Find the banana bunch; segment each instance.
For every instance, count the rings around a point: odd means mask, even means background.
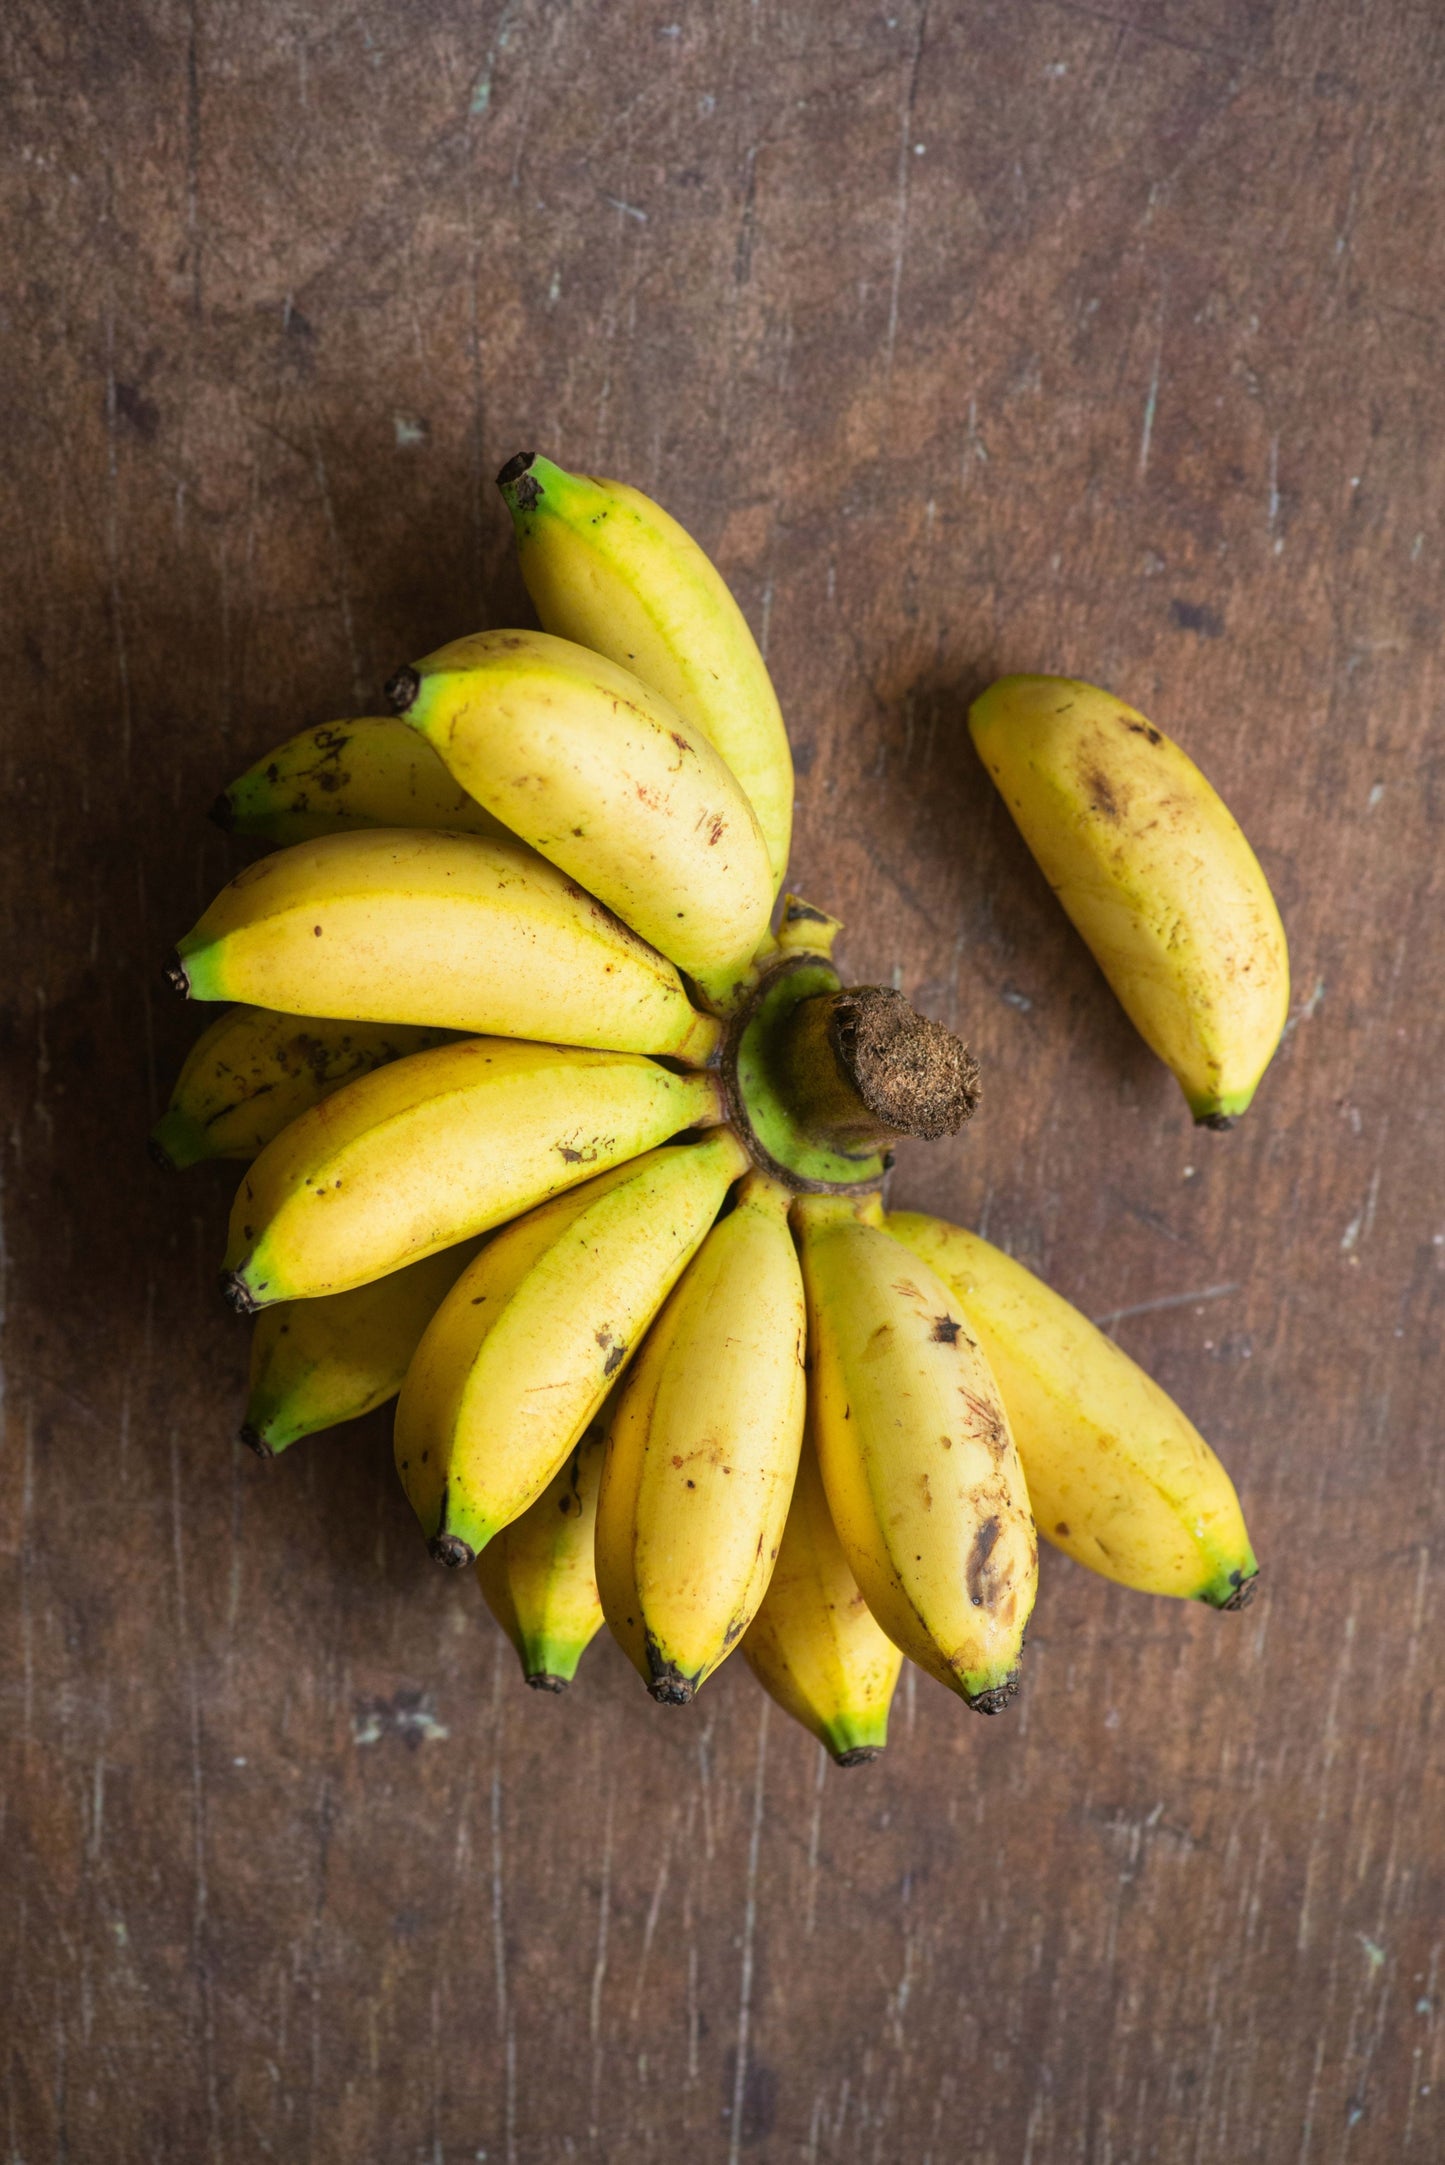
[[[395,1467],[434,1558],[470,1567],[534,1687],[562,1691],[604,1621],[658,1703],[686,1704],[736,1648],[770,1694],[846,1766],[877,1756],[904,1655],[974,1708],[992,1714],[1012,1698],[1038,1577],[1036,1532],[1123,1584],[1235,1608],[1253,1587],[1254,1561],[1230,1481],[1182,1412],[1058,1296],[972,1234],[916,1214],[884,1215],[882,1188],[896,1140],[957,1133],[978,1099],[967,1048],[888,988],[843,986],[831,959],[838,921],[784,894],[794,785],[786,732],[762,656],[720,574],[684,530],[639,492],[525,454],[498,476],[541,629],[475,632],[395,672],[386,689],[393,712],[303,731],[249,768],[212,808],[223,828],[276,846],[239,872],[179,943],[166,974],[184,997],[227,1004],[192,1049],[150,1145],[163,1166],[240,1160],[221,1283],[235,1310],[255,1319],[243,1440],[264,1457],[394,1399]],[[1200,1105],[1235,1106],[1272,1014],[1259,977],[1226,996],[1176,941],[1173,978],[1129,964],[1158,1011],[1183,1003],[1192,1028],[1156,1031]],[[976,707],[974,730],[1015,806],[1044,788],[1028,698]],[[1122,919],[1100,902],[1098,922],[1127,947]]]

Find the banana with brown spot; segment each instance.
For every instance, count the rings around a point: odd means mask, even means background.
[[[494,1537],[476,1559],[476,1575],[487,1606],[516,1649],[527,1683],[536,1689],[559,1693],[572,1681],[583,1653],[604,1624],[593,1553],[596,1507],[606,1440],[605,1407],[544,1491],[524,1513]]]
[[[740,608],[718,570],[683,527],[647,495],[621,482],[568,472],[534,452],[509,460],[497,480],[513,518],[520,568],[543,628],[605,655],[634,673],[707,736],[743,787],[767,843],[776,886],[781,886],[789,855],[794,785],[793,764],[783,718],[765,662]]]
[[[702,1066],[718,1047],[719,1024],[692,1007],[676,967],[555,866],[518,840],[392,829],[337,834],[275,852],[238,873],[180,943],[169,975],[193,999],[265,1000],[272,1007],[341,1019],[387,1021],[674,1057]]]
[[[993,684],[970,708],[969,725],[975,746],[1034,856],[1139,1033],[1176,1076],[1198,1124],[1227,1129],[1247,1107],[1281,1039],[1290,1003],[1286,938],[1269,885],[1249,843],[1218,794],[1183,751],[1133,707],[1088,683],[1057,677],[1012,675]]]
[[[715,1073],[676,1073],[644,1057],[476,1037],[410,1056],[348,1085],[295,1121],[263,1151],[244,1178],[233,1206],[222,1284],[241,1312],[359,1285],[502,1222],[689,1127],[714,1125],[726,1117],[723,1084]]]
[[[428,1322],[475,1251],[476,1242],[464,1242],[363,1286],[315,1299],[281,1303],[262,1311],[253,1325],[248,1402],[240,1439],[262,1457],[275,1457],[300,1438],[362,1416],[397,1395]]]
[[[1001,1389],[1022,1461],[1040,1533],[1075,1559],[1114,1581],[1145,1591],[1196,1599],[1225,1610],[1241,1607],[1252,1594],[1257,1568],[1235,1489],[1213,1450],[1164,1391],[1082,1314],[1021,1265],[966,1229],[918,1213],[891,1214],[887,1228],[940,1277],[978,1336]]]
[[[461,788],[432,748],[396,715],[361,717],[304,730],[260,758],[218,796],[210,815],[222,829],[287,845],[357,828],[401,828],[458,831],[505,839],[508,830]]]
[[[766,845],[740,784],[704,734],[628,670],[570,641],[539,632],[496,631],[457,640],[396,675],[386,689],[407,721],[424,734],[465,789],[523,839],[583,885],[724,1006],[735,996],[769,927],[774,878]]]
[[[347,1083],[396,1059],[445,1042],[451,1032],[392,1023],[357,1023],[238,1004],[219,1017],[197,1040],[181,1069],[166,1112],[151,1131],[150,1153],[167,1171],[218,1158],[250,1160],[295,1118]]]
[[[743,1182],[734,1210],[716,1225],[650,1331],[612,1422],[597,1521],[598,1581],[608,1625],[659,1703],[685,1704],[740,1640],[764,1594],[777,1556],[795,1479],[804,1419],[804,1299],[797,1255],[786,1224],[790,1192],[758,1172]]]
[[[452,1566],[465,1563],[533,1503],[578,1441],[718,1213],[729,1186],[747,1166],[746,1152],[726,1128],[705,1141],[656,1150],[625,1163],[518,1219],[491,1240],[439,1308],[411,1364],[397,1407],[394,1447],[398,1473],[436,1558]]]
[[[878,1198],[860,1207],[835,1196],[801,1196],[794,1207],[808,1297],[812,1413],[829,1510],[850,1567],[876,1620],[906,1655],[981,1711],[998,1712],[1012,1695],[1037,1579],[1037,1549],[1024,1476],[995,1380],[953,1297],[934,1273],[883,1229]]]
[[[873,1619],[847,1561],[830,1515],[814,1442],[806,1432],[795,1487],[775,1569],[762,1602],[742,1642],[743,1656],[773,1700],[816,1736],[840,1766],[860,1765],[877,1757],[886,1744],[888,1714],[904,1656]]]

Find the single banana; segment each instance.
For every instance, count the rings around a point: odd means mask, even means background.
[[[612,1420],[598,1511],[596,1542],[598,1582],[608,1625],[659,1702],[685,1704],[742,1637],[757,1610],[776,1561],[795,1478],[803,1429],[805,1316],[801,1275],[786,1221],[791,1192],[758,1172],[744,1181],[734,1210],[714,1227],[649,1333]]]
[[[713,1073],[675,1073],[643,1057],[476,1037],[410,1056],[351,1083],[297,1119],[263,1151],[244,1177],[232,1210],[222,1286],[243,1314],[282,1300],[311,1297],[365,1283],[497,1224],[692,1125],[711,1125],[725,1116],[722,1083]]]
[[[1257,1569],[1234,1488],[1216,1456],[1176,1405],[1121,1349],[1031,1272],[971,1232],[917,1212],[889,1215],[888,1229],[939,1276],[976,1332],[1001,1389],[1019,1449],[1040,1533],[1094,1571],[1138,1590],[1198,1599],[1225,1610],[1241,1607],[1252,1595]]]
[[[505,838],[507,830],[463,791],[429,745],[395,716],[373,716],[328,724],[301,732],[257,761],[217,797],[209,815],[222,829],[287,845],[354,828],[443,829]]]
[[[1179,1081],[1198,1124],[1227,1129],[1248,1106],[1281,1038],[1290,1003],[1286,938],[1271,891],[1251,847],[1224,803],[1183,751],[1136,710],[1101,689],[1067,678],[1013,675],[993,684],[970,708],[972,738],[1029,847],[1136,1028]]]
[[[219,1017],[199,1038],[184,1063],[165,1114],[151,1131],[150,1150],[154,1160],[170,1171],[215,1158],[251,1159],[296,1116],[351,1080],[397,1058],[444,1042],[448,1032],[385,1023],[351,1023],[237,1005]]]
[[[554,1693],[564,1690],[573,1678],[581,1657],[603,1623],[594,1556],[594,1527],[606,1433],[601,1417],[589,1428],[547,1488],[523,1514],[495,1536],[476,1560],[477,1576],[486,1604],[517,1650],[528,1685]]]
[[[581,646],[543,633],[495,631],[457,640],[392,678],[387,693],[412,726],[423,732],[461,784],[510,828],[600,899],[722,1004],[732,996],[768,930],[774,887],[766,845],[740,785],[699,729],[626,670]]]
[[[983,1712],[999,1712],[1014,1692],[1024,1633],[1036,1591],[1037,1551],[1024,1477],[997,1388],[981,1350],[955,1311],[959,1305],[932,1271],[883,1230],[877,1197],[861,1208],[843,1198],[810,1194],[794,1204],[807,1288],[815,1434],[831,1516],[850,1567],[875,1619],[908,1657]]]
[[[850,1766],[875,1759],[886,1744],[888,1713],[904,1656],[874,1621],[848,1565],[830,1515],[814,1442],[806,1434],[796,1483],[773,1577],[742,1643],[742,1654],[773,1700],[817,1737],[839,1765]]]
[[[474,1241],[441,1251],[372,1283],[312,1300],[281,1303],[262,1312],[252,1330],[249,1397],[240,1439],[262,1457],[276,1456],[301,1437],[362,1416],[396,1395],[428,1322],[477,1247]]]
[[[569,473],[535,453],[523,453],[504,466],[497,481],[513,518],[521,571],[544,630],[592,648],[632,671],[709,739],[743,786],[767,843],[776,887],[782,884],[789,854],[794,786],[793,765],[784,722],[766,665],[734,596],[713,564],[689,534],[658,504],[624,483]]]
[[[421,1342],[399,1398],[394,1437],[398,1473],[435,1556],[451,1565],[464,1564],[533,1503],[597,1412],[612,1383],[708,1230],[748,1158],[735,1136],[726,1128],[703,1142],[651,1151],[520,1217],[493,1238],[440,1307]]]
[[[550,863],[517,841],[444,833],[375,830],[338,834],[278,851],[247,867],[225,888],[180,945],[169,973],[173,985],[192,999],[260,1001],[296,1012],[353,1020],[382,1020],[618,1050],[660,1053],[703,1065],[719,1045],[719,1024],[692,1008],[675,967]]]

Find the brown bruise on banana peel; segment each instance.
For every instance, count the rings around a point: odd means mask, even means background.
[[[1062,828],[1094,826],[1096,874],[1168,955],[1187,939],[1184,913],[1130,873],[1131,854],[1158,830],[1188,854],[1195,838],[1207,833],[1206,850],[1229,828],[1244,854],[1229,866],[1228,884],[1235,903],[1224,924],[1211,926],[1211,947],[1179,962],[1183,980],[1196,979],[1193,995],[1205,1024],[1178,1031],[1178,1018],[1156,1033],[1123,954],[1085,930],[1069,897],[1087,903],[1093,880],[1075,874],[1061,880],[1046,866],[1029,826],[1022,825],[1022,800],[1012,792],[992,736],[1001,709],[993,707],[975,729],[974,717],[998,687],[990,686],[970,711],[970,730],[980,756],[1056,893],[1145,1042],[1177,1077],[1197,1127],[1228,1133],[1248,1107],[1278,1047],[1288,1008],[1288,950],[1274,897],[1247,837],[1217,791],[1178,744],[1124,702],[1101,688],[1068,679],[1018,680],[1052,686],[1060,697],[1050,711],[1057,718],[1083,706],[1077,742],[1063,750],[1056,766],[1033,770],[1054,792],[1054,815]],[[1256,969],[1255,991],[1279,977],[1282,985],[1277,1031],[1267,1044],[1254,1011],[1231,1014],[1227,989],[1245,986]],[[1144,745],[1161,750],[1163,789],[1147,786],[1156,764],[1145,751],[1137,769],[1119,771],[1122,734],[1132,761]],[[1243,1063],[1230,1046],[1230,1032],[1242,1032],[1251,1054]],[[1027,726],[1037,717],[1023,692],[1024,709],[1015,716]],[[1222,997],[1227,1018],[1221,1022],[1215,1008]]]

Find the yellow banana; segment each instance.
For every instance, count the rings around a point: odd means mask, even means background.
[[[807,1288],[814,1429],[831,1516],[850,1567],[876,1620],[911,1659],[983,1712],[997,1712],[1013,1694],[1023,1637],[1036,1590],[1037,1551],[1024,1478],[1002,1403],[985,1358],[956,1311],[958,1304],[932,1271],[883,1230],[876,1196],[860,1215],[848,1199],[802,1196],[794,1206]]]
[[[632,671],[709,739],[743,786],[767,843],[776,885],[781,885],[788,859],[793,805],[793,765],[783,718],[766,665],[739,606],[719,572],[691,536],[654,501],[623,483],[567,472],[534,452],[510,460],[497,479],[514,521],[520,568],[543,629],[592,648]]]
[[[782,1708],[816,1736],[839,1765],[850,1766],[874,1759],[886,1744],[888,1715],[903,1656],[874,1620],[854,1579],[831,1519],[813,1440],[805,1436],[794,1492],[774,1572],[760,1606],[742,1642],[742,1653],[760,1682]]]
[[[1079,1312],[1018,1263],[964,1229],[916,1212],[890,1215],[888,1229],[943,1280],[981,1342],[1007,1405],[1040,1533],[1103,1576],[1144,1591],[1198,1599],[1220,1608],[1242,1607],[1252,1593],[1257,1568],[1233,1485],[1209,1446],[1159,1386]]]
[[[1280,1040],[1289,1006],[1288,954],[1278,910],[1256,857],[1225,804],[1182,750],[1133,708],[1098,688],[1062,677],[1014,676],[997,681],[970,707],[969,726],[976,747],[1041,868],[1143,1039],[1178,1078],[1197,1123],[1226,1128],[1246,1109]]]
[[[649,1152],[538,1208],[494,1236],[440,1307],[417,1351],[398,1403],[394,1440],[398,1472],[435,1556],[451,1565],[463,1564],[533,1503],[595,1415],[616,1376],[704,1236],[747,1159],[737,1138],[726,1128],[706,1141]]]
[[[486,1604],[517,1650],[528,1685],[554,1693],[564,1690],[575,1675],[580,1658],[604,1622],[595,1570],[594,1535],[597,1500],[606,1436],[602,1418],[592,1424],[542,1494],[520,1517],[496,1535],[476,1560],[476,1573]]]
[[[151,1131],[150,1152],[169,1171],[214,1158],[251,1159],[295,1117],[349,1081],[399,1057],[444,1042],[447,1032],[401,1025],[349,1023],[240,1005],[220,1016],[197,1040],[182,1068],[166,1112]]]
[[[363,1415],[396,1395],[427,1324],[458,1275],[475,1252],[475,1241],[439,1252],[372,1283],[317,1299],[282,1303],[261,1312],[252,1330],[249,1399],[240,1438],[262,1457],[276,1456],[301,1437]]]
[[[247,867],[227,886],[181,943],[169,975],[177,988],[196,1000],[238,999],[350,1020],[382,1020],[628,1051],[655,1052],[703,1064],[719,1044],[719,1024],[692,1008],[675,967],[543,858],[517,841],[442,833],[373,830],[338,834],[276,852]]]
[[[443,829],[505,838],[507,830],[459,786],[430,746],[394,715],[337,722],[302,731],[263,757],[225,789],[211,807],[211,818],[224,829],[286,845],[356,828]]]
[[[804,1418],[804,1303],[799,1265],[786,1223],[791,1191],[755,1172],[742,1185],[735,1209],[715,1226],[648,1335],[611,1424],[596,1531],[598,1584],[608,1625],[660,1703],[685,1704],[733,1648],[751,1621],[773,1570],[794,1485]]]
[[[576,644],[540,633],[496,631],[457,640],[392,678],[387,693],[412,726],[422,731],[463,786],[509,827],[605,903],[722,1004],[732,995],[768,930],[774,889],[767,848],[740,785],[701,731],[628,671]]]
[[[367,1282],[495,1225],[692,1125],[709,1125],[724,1117],[722,1082],[712,1073],[676,1073],[640,1056],[576,1050],[493,1038],[474,1038],[411,1056],[359,1079],[302,1115],[266,1148],[245,1175],[233,1207],[222,1281],[229,1298],[243,1313],[287,1299],[311,1297]]]

